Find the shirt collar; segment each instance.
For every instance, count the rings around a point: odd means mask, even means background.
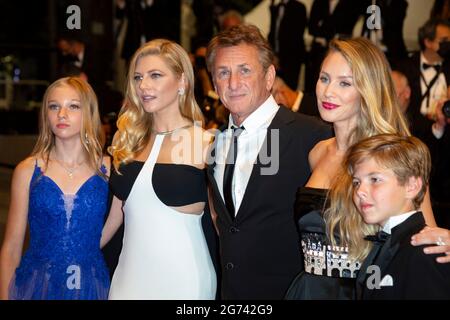
[[[386,223],[383,227],[383,231],[389,234],[391,234],[391,230],[395,227],[403,222],[411,216],[417,212],[417,210],[412,210],[414,211],[407,212],[402,214],[389,217],[389,218]]]
[[[272,95],[270,95],[264,103],[254,111],[242,122],[241,126],[244,126],[246,132],[251,133],[255,131],[266,124],[270,124],[270,123],[277,111],[278,111],[279,107]],[[234,122],[232,117],[230,113],[229,118],[228,130],[233,126],[238,127]]]

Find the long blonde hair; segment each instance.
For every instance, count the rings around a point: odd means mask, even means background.
[[[201,111],[195,99],[194,92],[194,76],[192,64],[186,51],[178,44],[169,40],[163,39],[155,39],[145,44],[136,51],[131,60],[127,79],[126,96],[118,118],[117,125],[118,130],[108,151],[113,157],[113,165],[118,172],[120,164],[132,161],[138,153],[142,151],[145,146],[149,141],[151,129],[153,124],[151,113],[147,113],[144,109],[138,96],[136,90],[134,78],[136,66],[140,58],[150,55],[156,55],[162,58],[178,78],[184,77],[186,86],[184,95],[179,95],[179,108],[182,116],[194,122],[199,122],[203,124],[204,119]]]
[[[333,40],[330,44],[329,54],[335,52],[342,54],[352,70],[355,87],[361,97],[361,103],[358,121],[349,138],[350,145],[370,136],[386,133],[397,134],[405,136],[410,136],[408,124],[399,106],[391,74],[391,69],[384,54],[375,45],[365,38],[356,38],[345,40]],[[373,233],[376,228],[364,223],[359,215],[348,215],[348,205],[352,199],[352,194],[348,187],[350,179],[342,167],[331,185],[330,191],[328,196],[330,200],[330,207],[326,210],[324,215],[327,226],[327,231],[333,244],[338,244],[334,234],[338,232],[340,245],[348,246],[353,257],[360,259],[364,258],[370,250],[371,245],[362,238],[367,235]]]
[[[100,170],[103,158],[102,148],[104,143],[104,135],[102,130],[98,107],[97,97],[91,86],[85,81],[78,77],[66,77],[57,80],[48,87],[44,95],[43,102],[40,112],[40,129],[37,141],[31,155],[42,158],[47,166],[50,154],[55,144],[55,137],[50,125],[48,117],[48,96],[55,87],[68,86],[75,90],[79,96],[82,113],[82,121],[80,133],[80,139],[87,158],[88,165],[100,175],[104,175]]]

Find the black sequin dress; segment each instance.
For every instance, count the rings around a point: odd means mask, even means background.
[[[298,189],[296,200],[295,210],[299,228],[304,265],[303,271],[298,274],[292,283],[286,295],[286,299],[291,300],[304,300],[317,299],[338,300],[355,299],[355,286],[357,273],[361,265],[358,261],[353,261],[348,258],[348,248],[337,246],[331,246],[329,240],[326,235],[326,227],[322,214],[326,199],[327,190],[305,187]]]

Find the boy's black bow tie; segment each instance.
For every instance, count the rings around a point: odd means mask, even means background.
[[[365,237],[365,240],[382,243],[386,242],[386,241],[390,236],[391,235],[383,231],[379,231],[374,235],[369,235]]]

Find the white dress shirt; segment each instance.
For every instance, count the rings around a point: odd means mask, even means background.
[[[84,60],[84,50],[83,50],[79,52],[77,56],[77,61],[74,62],[74,65],[79,68],[82,68]]]
[[[241,125],[246,129],[238,137],[237,155],[232,184],[232,196],[236,215],[242,202],[247,185],[259,152],[263,144],[267,134],[267,129],[272,121],[279,108],[273,97],[269,95],[269,98],[258,108],[245,119]],[[234,124],[231,114],[229,120],[228,129],[220,133],[217,138],[216,153],[216,165],[214,169],[214,176],[223,200],[223,178],[227,154],[232,140],[232,126],[239,127]]]
[[[411,216],[418,211],[416,210],[408,212],[402,214],[389,217],[389,218],[381,230],[389,234],[391,234],[391,230],[398,225],[402,223]]]
[[[425,116],[430,115],[433,119],[435,116],[437,103],[441,100],[447,98],[447,85],[444,73],[441,72],[437,80],[432,87],[430,91],[429,101],[429,105],[427,104],[427,100],[426,98],[422,101],[420,109],[421,114]],[[421,93],[423,94],[427,91],[427,86],[436,75],[436,70],[433,68],[427,68],[425,71],[423,68],[423,63],[431,64],[424,56],[421,52],[420,59],[420,69],[424,79],[420,78]],[[425,78],[426,84],[424,81]]]

